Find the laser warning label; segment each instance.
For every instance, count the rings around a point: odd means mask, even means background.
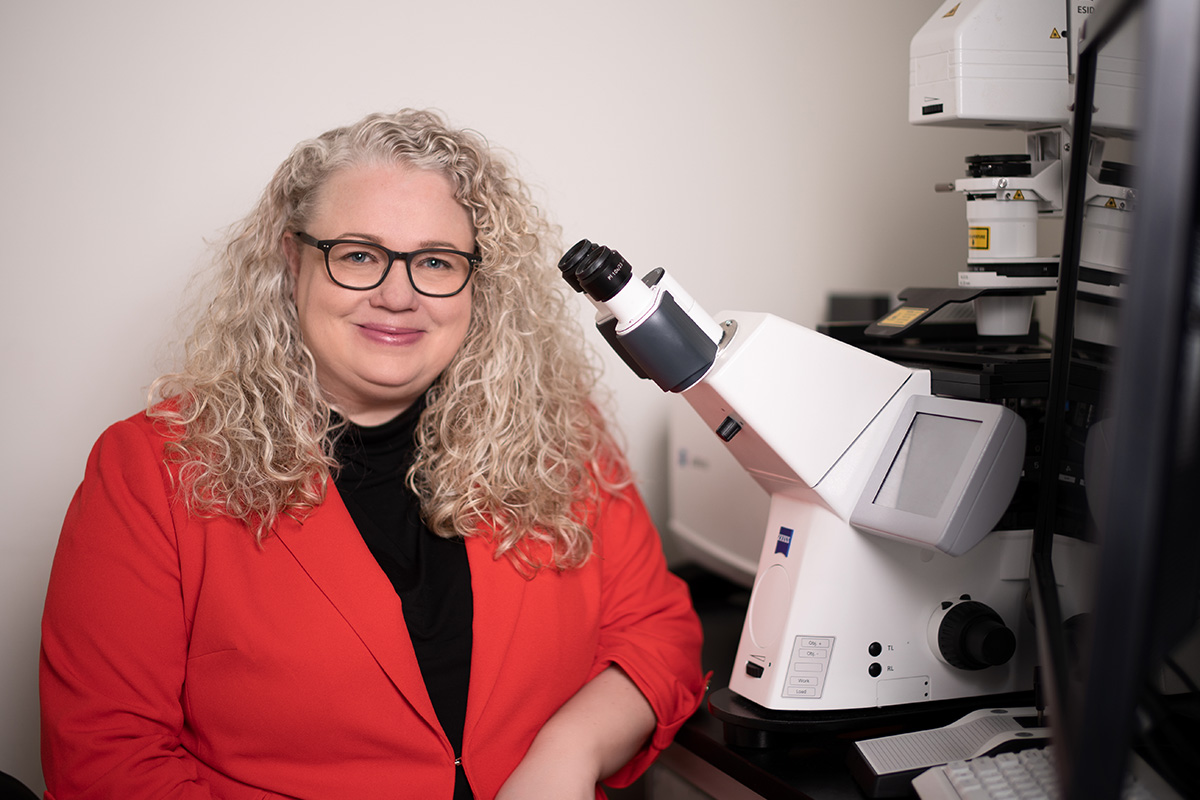
[[[921,308],[904,306],[895,310],[882,319],[879,320],[877,324],[881,326],[896,327],[905,327],[929,311],[929,308]]]

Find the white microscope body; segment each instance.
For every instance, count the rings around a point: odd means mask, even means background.
[[[682,395],[714,432],[730,417],[741,425],[727,448],[771,497],[767,528],[730,683],[732,691],[768,709],[799,712],[859,709],[1016,691],[1030,686],[1034,640],[1022,610],[1027,588],[1030,532],[1009,532],[987,536],[969,552],[956,557],[922,544],[863,533],[850,519],[909,398],[929,395],[929,373],[905,368],[768,314],[719,313],[718,318],[736,322],[736,330],[706,376]],[[999,665],[952,665],[937,644],[939,633],[954,638],[963,631],[942,631],[949,610],[968,600],[995,612],[1015,637],[1016,653]],[[1009,473],[1006,492],[1010,498],[1018,473]],[[966,619],[950,625],[971,626]]]
[[[764,708],[788,712],[846,711],[1015,691],[1030,683],[1034,643],[1022,610],[1026,590],[1030,540],[1028,531],[986,535],[1014,493],[1024,449],[1024,425],[1011,411],[989,404],[931,398],[928,372],[906,368],[769,314],[725,312],[719,326],[689,299],[676,304],[674,282],[660,269],[648,281],[637,281],[621,255],[583,240],[559,264],[569,282],[579,282],[616,331],[609,341],[665,390],[679,392],[770,498],[769,521],[729,688]],[[972,421],[981,412],[1005,415],[1003,459],[979,449],[943,459],[908,456],[908,464],[954,462],[944,474],[937,507],[962,511],[957,520],[932,532],[869,520],[861,531],[850,519],[885,495],[882,487],[899,458],[896,451],[915,425],[914,398],[938,405],[931,417]],[[879,508],[888,517],[905,515],[902,493]],[[917,446],[942,447],[938,436]],[[933,519],[936,512],[908,516]],[[993,497],[980,499],[980,485]],[[881,454],[890,467],[880,470]]]

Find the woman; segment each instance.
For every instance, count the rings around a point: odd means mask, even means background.
[[[558,287],[555,239],[520,182],[476,134],[449,129],[435,114],[376,115],[298,146],[276,173],[255,210],[230,233],[216,296],[189,342],[185,369],[160,379],[148,411],[112,426],[98,441],[66,518],[52,572],[43,623],[41,675],[43,762],[49,797],[308,798],[602,797],[598,781],[625,786],[640,774],[700,703],[699,627],[684,585],[666,571],[659,542],[623,460],[588,394],[594,379]]]

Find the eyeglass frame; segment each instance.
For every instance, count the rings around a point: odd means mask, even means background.
[[[482,257],[477,253],[470,253],[442,247],[424,248],[408,252],[395,251],[375,242],[353,239],[335,239],[319,240],[303,231],[296,230],[291,233],[303,243],[319,249],[323,252],[327,275],[337,286],[353,291],[369,291],[379,287],[386,279],[396,259],[402,259],[405,264],[406,277],[412,289],[422,296],[437,298],[446,298],[455,296],[461,293],[469,283],[474,270],[482,261]],[[339,281],[334,277],[329,260],[331,249],[338,244],[354,244],[372,247],[387,254],[388,262],[377,282],[367,287],[349,286]],[[414,282],[411,270],[411,258],[427,253],[448,253],[465,257],[468,262],[468,270],[462,286],[453,292],[444,294],[431,293],[421,290]]]

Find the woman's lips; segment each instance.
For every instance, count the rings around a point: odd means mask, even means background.
[[[359,329],[367,339],[381,344],[392,345],[406,345],[414,343],[422,337],[424,332],[418,329],[371,323],[363,323],[358,325]]]

